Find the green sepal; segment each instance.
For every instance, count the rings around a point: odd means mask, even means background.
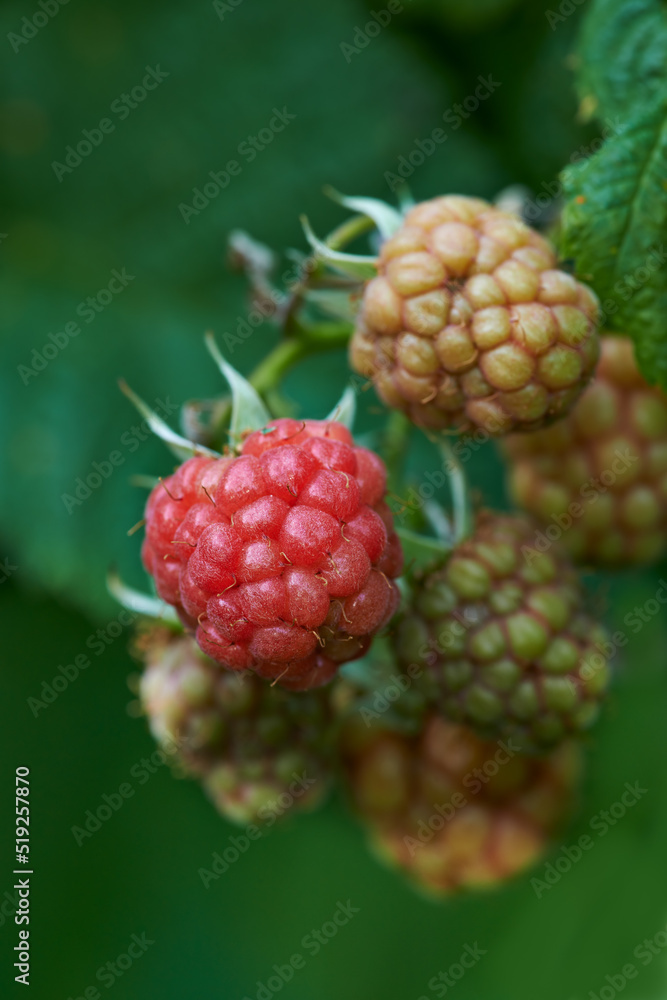
[[[337,404],[325,419],[328,421],[336,421],[344,426],[352,432],[356,411],[356,395],[351,386],[348,386]]]
[[[340,272],[358,280],[367,280],[377,275],[377,257],[349,254],[334,250],[316,237],[307,219],[304,215],[301,220],[306,237],[317,258],[323,261],[331,267]]]
[[[180,626],[180,622],[174,609],[158,597],[142,593],[130,587],[123,582],[115,569],[110,569],[107,575],[107,588],[112,597],[125,609],[143,616],[163,621],[171,626]]]
[[[378,199],[367,197],[349,197],[343,195],[330,186],[326,186],[324,192],[330,199],[342,206],[366,216],[372,219],[383,238],[388,240],[403,224],[403,218],[400,212],[388,204]]]
[[[250,432],[261,429],[271,422],[272,417],[258,393],[251,384],[224,359],[215,341],[213,333],[209,330],[204,337],[208,351],[216,362],[222,374],[230,386],[232,398],[232,409],[229,433],[232,446],[238,445],[244,435]]]
[[[144,418],[152,431],[168,446],[174,455],[183,461],[195,455],[203,455],[219,459],[220,454],[202,445],[193,443],[170,428],[127,384],[124,380],[120,379],[118,384],[121,390],[133,404],[138,411]]]

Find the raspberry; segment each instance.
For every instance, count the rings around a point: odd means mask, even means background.
[[[539,428],[568,412],[590,378],[598,356],[597,301],[590,290],[556,267],[555,255],[548,242],[514,216],[472,197],[446,196],[421,203],[407,213],[403,227],[382,245],[377,276],[367,284],[350,352],[352,368],[373,381],[385,404],[406,412],[415,423],[430,428],[484,429],[490,436]]]
[[[544,758],[521,756],[512,743],[483,743],[470,729],[430,715],[420,735],[399,734],[376,724],[368,728],[358,717],[342,726],[341,753],[352,803],[366,825],[372,844],[382,860],[400,869],[429,894],[446,895],[458,890],[488,888],[535,864],[570,810],[581,767],[580,749],[573,740],[563,744]]]
[[[601,698],[608,681],[607,657],[612,648],[603,629],[581,611],[582,593],[576,573],[563,553],[556,548],[542,554],[533,548],[534,526],[522,518],[482,512],[472,537],[458,545],[445,565],[416,578],[408,609],[398,626],[397,653],[402,665],[426,665],[423,680],[445,717],[470,724],[484,737],[513,736],[524,750],[542,749],[590,726],[598,714]]]
[[[146,665],[140,685],[141,701],[155,739],[169,751],[178,746],[178,759],[189,773],[200,778],[221,813],[234,822],[243,824],[284,812],[293,804],[300,810],[314,807],[328,788],[333,758],[332,715],[327,691],[320,690],[297,694],[272,686],[251,673],[241,677],[227,672],[199,650],[191,635],[176,635],[160,627],[152,629],[140,642],[140,654]]]
[[[153,489],[146,508],[146,537],[141,555],[161,597],[176,608],[185,626],[194,631],[203,651],[230,670],[252,670],[293,690],[303,690],[329,682],[341,663],[364,655],[373,634],[389,621],[398,606],[398,589],[392,578],[401,573],[402,553],[384,497],[386,486],[385,467],[377,455],[355,445],[349,431],[337,422],[281,419],[247,437],[238,457],[188,459],[173,475]]]
[[[510,460],[510,489],[517,503],[546,525],[546,537],[560,536],[574,558],[591,566],[626,566],[658,559],[667,546],[667,396],[659,389],[648,385],[636,369],[631,341],[624,337],[603,336],[601,358],[596,378],[567,418],[553,427],[532,435],[509,438],[505,447]]]

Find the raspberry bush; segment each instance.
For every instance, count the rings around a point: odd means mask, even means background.
[[[598,355],[595,294],[558,266],[555,248],[514,213],[462,195],[438,197],[400,212],[380,201],[334,196],[357,214],[322,241],[304,224],[316,260],[282,302],[277,321],[284,336],[247,380],[227,363],[209,334],[207,345],[230,387],[230,396],[187,407],[183,422],[192,437],[180,437],[123,385],[152,428],[179,457],[177,469],[153,485],[146,507],[142,558],[158,597],[141,596],[114,580],[112,589],[127,606],[163,621],[143,631],[137,645],[144,664],[139,700],[157,742],[177,745],[180,768],[198,780],[224,817],[238,823],[271,822],[275,813],[312,808],[337,777],[379,855],[436,896],[472,888],[490,888],[535,864],[570,813],[582,766],[584,738],[598,718],[610,680],[613,642],[594,614],[566,549],[589,561],[627,562],[654,554],[663,543],[663,456],[667,411],[662,393],[641,379],[627,339],[604,337],[598,377],[588,386]],[[300,419],[283,395],[283,378],[302,358],[346,345],[356,375],[329,417]],[[487,437],[515,431],[504,444],[516,497],[538,520],[474,506],[459,460]],[[581,476],[592,474],[623,449],[640,453],[627,478],[619,477],[594,516],[554,539],[544,532],[544,517],[565,511]],[[400,496],[420,496],[405,471],[418,430],[424,427],[437,447],[440,483],[448,485],[451,514],[433,496],[436,477],[425,472],[431,498],[412,506]],[[355,390],[367,385],[358,375],[372,378],[389,409],[384,430],[354,439]],[[232,246],[258,300],[271,289],[270,252],[238,232]],[[380,258],[345,253],[343,246],[376,226]]]

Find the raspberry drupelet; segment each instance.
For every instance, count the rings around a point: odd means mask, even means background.
[[[334,421],[300,421],[282,418],[245,438],[239,456],[216,459],[195,457],[185,462],[174,474],[153,489],[146,508],[146,536],[142,551],[145,568],[153,576],[159,596],[176,608],[184,624],[193,631],[202,650],[229,670],[252,670],[293,690],[305,690],[329,682],[340,663],[363,656],[373,635],[387,623],[397,608],[399,592],[394,580],[402,569],[402,552],[385,499],[386,473],[382,460],[370,450],[356,446],[348,429]]]

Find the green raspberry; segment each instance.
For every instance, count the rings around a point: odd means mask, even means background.
[[[400,665],[421,664],[424,690],[447,718],[472,726],[484,738],[513,736],[526,752],[545,749],[593,724],[609,679],[606,633],[582,611],[583,595],[576,573],[564,553],[555,546],[540,554],[533,548],[534,526],[525,518],[482,512],[472,536],[457,547],[443,566],[424,574],[414,573],[408,606],[398,624],[395,644]],[[448,596],[446,603],[433,598],[444,590]]]

